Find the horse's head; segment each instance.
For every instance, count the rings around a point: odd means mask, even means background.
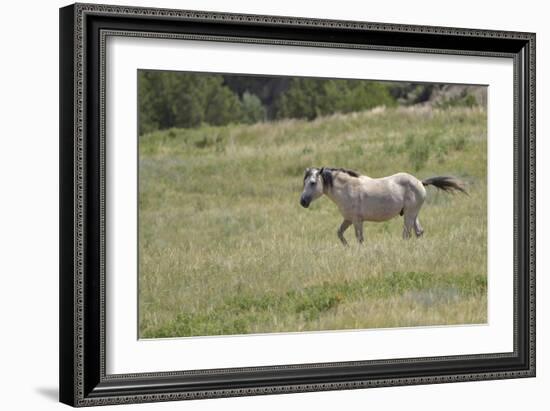
[[[323,192],[323,183],[324,185],[323,177],[324,169],[312,168],[307,168],[305,172],[303,184],[303,191],[300,198],[300,203],[304,208],[308,208],[311,202],[322,196]]]

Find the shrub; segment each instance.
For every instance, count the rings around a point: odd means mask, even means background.
[[[444,109],[458,107],[467,107],[471,108],[479,105],[475,97],[471,94],[465,92],[458,96],[454,97],[446,98],[438,102],[434,105],[438,108]]]
[[[219,75],[200,75],[193,73],[183,73],[163,71],[139,71],[138,76],[139,132],[142,134],[161,129],[176,127],[186,128],[199,126],[204,123],[215,125],[222,125],[234,121],[239,121],[241,114],[241,107],[238,97],[227,87],[223,83],[223,77]]]
[[[258,96],[247,91],[245,91],[242,97],[241,103],[242,121],[245,123],[251,124],[265,120],[266,110]]]
[[[390,93],[390,88],[385,83],[361,80],[333,80],[306,78],[293,78],[287,91],[280,96],[276,106],[276,118],[303,118],[311,120],[319,116],[335,113],[345,113],[369,109],[379,106],[396,106],[396,101]]]

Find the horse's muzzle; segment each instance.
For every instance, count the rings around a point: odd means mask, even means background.
[[[308,208],[310,204],[310,200],[303,197],[300,198],[300,203],[304,208]]]

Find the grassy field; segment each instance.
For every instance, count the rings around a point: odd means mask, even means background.
[[[139,302],[140,336],[144,338],[364,328],[483,323],[487,322],[487,169],[486,111],[479,108],[450,108],[445,110],[411,107],[330,116],[310,121],[290,120],[281,122],[168,130],[140,136],[139,263]],[[335,233],[342,219],[335,205],[324,196],[305,210],[299,204],[304,168],[312,166],[345,167],[376,178],[406,170],[421,179],[436,175],[455,175],[465,180],[470,195],[449,195],[428,187],[428,197],[419,216],[425,231],[424,238],[402,241],[402,217],[383,223],[364,223],[365,243],[359,247],[350,228],[346,234],[351,247],[343,248]]]

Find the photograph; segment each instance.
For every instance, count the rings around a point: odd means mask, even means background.
[[[139,69],[137,74],[138,112],[138,327],[139,339],[379,329],[386,328],[473,325],[488,323],[487,294],[487,85],[394,81]]]

